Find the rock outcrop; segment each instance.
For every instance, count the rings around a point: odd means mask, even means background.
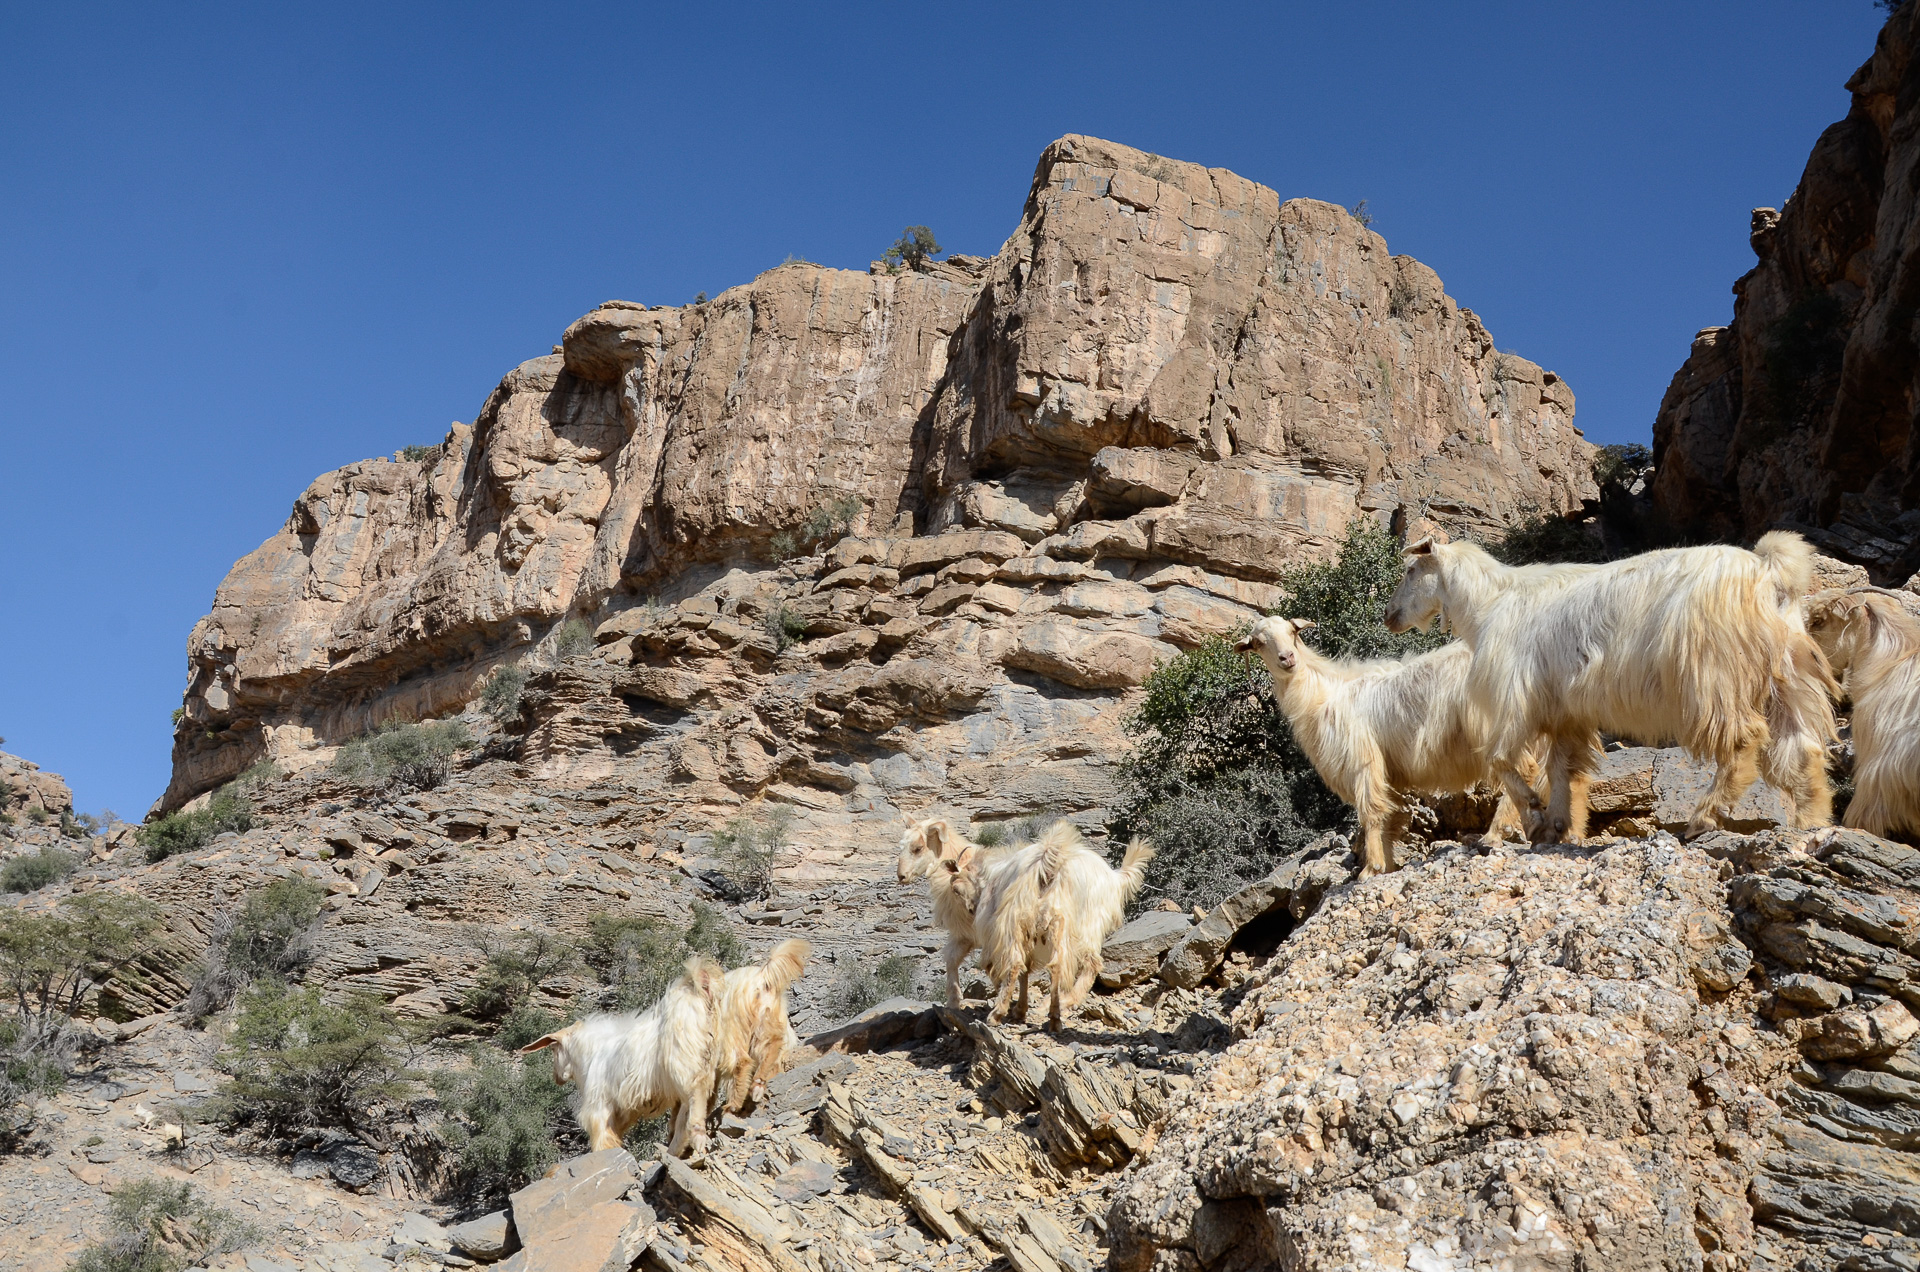
[[[1914,427],[1920,392],[1920,357],[1911,274],[1920,251],[1920,206],[1915,193],[1920,161],[1920,96],[1915,93],[1920,10],[1900,5],[1885,24],[1872,57],[1849,80],[1853,108],[1822,135],[1784,209],[1755,209],[1750,232],[1758,265],[1734,284],[1735,308],[1731,325],[1702,330],[1667,392],[1654,427],[1654,504],[1670,529],[1696,536],[1749,541],[1771,525],[1800,527],[1826,552],[1868,566],[1879,584],[1898,584],[1920,570],[1920,431]]]
[[[0,823],[0,834],[30,826],[59,821],[63,814],[70,815],[73,811],[72,793],[60,775],[43,771],[34,762],[0,751],[0,813],[6,820]]]
[[[189,641],[190,680],[163,809],[176,808],[267,756],[296,768],[385,719],[439,716],[471,701],[485,675],[505,661],[547,666],[563,621],[581,617],[598,629],[599,655],[536,678],[528,696],[523,756],[548,780],[601,780],[617,767],[695,822],[772,788],[800,808],[887,812],[943,800],[970,811],[1086,810],[1102,803],[1121,699],[1161,658],[1257,614],[1284,565],[1326,551],[1355,514],[1463,530],[1495,527],[1530,509],[1566,510],[1593,494],[1589,447],[1572,427],[1573,395],[1559,378],[1508,352],[1420,266],[1333,204],[1292,200],[1229,173],[1070,136],[1043,153],[1020,225],[997,255],[866,274],[792,263],[690,308],[608,302],[569,327],[557,351],[510,372],[474,419],[422,457],[366,461],[322,476],[299,498],[285,527],[233,569]]]

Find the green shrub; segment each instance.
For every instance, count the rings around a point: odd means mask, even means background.
[[[1581,514],[1559,515],[1524,506],[1515,521],[1498,537],[1485,546],[1496,559],[1510,565],[1571,562],[1576,563],[1603,562],[1611,557],[1598,527],[1584,520]]]
[[[384,1003],[360,993],[330,1004],[315,987],[295,988],[277,980],[263,978],[244,994],[227,1046],[218,1059],[229,1076],[214,1103],[217,1111],[232,1122],[252,1122],[275,1135],[319,1127],[352,1127],[367,1124],[373,1105],[402,1095],[410,1077],[397,1051],[402,1030]]]
[[[778,855],[785,846],[792,819],[791,810],[784,806],[775,806],[769,811],[751,815],[743,813],[730,820],[723,829],[715,832],[712,839],[713,855],[721,861],[720,871],[729,887],[720,889],[729,901],[756,900],[765,896],[770,887],[772,871]]]
[[[186,716],[186,708],[182,706],[174,709],[170,714],[170,718],[173,725],[177,728]]]
[[[45,825],[52,819],[46,808],[35,806],[26,810],[26,815],[30,821],[36,825]]]
[[[1052,815],[1036,813],[1001,822],[985,823],[973,829],[972,840],[981,846],[991,848],[1006,845],[1023,845],[1035,842],[1058,818]]]
[[[578,618],[570,618],[560,626],[554,639],[553,656],[556,663],[562,662],[579,655],[590,652],[595,646],[592,628],[584,621]]]
[[[1365,658],[1423,652],[1445,643],[1442,634],[1428,632],[1390,633],[1381,619],[1386,605],[1405,574],[1400,542],[1374,519],[1360,515],[1349,522],[1336,558],[1329,562],[1315,562],[1284,568],[1279,583],[1285,595],[1273,611],[1284,616],[1311,619],[1318,625],[1312,636],[1315,647],[1330,656]]]
[[[774,640],[777,652],[782,652],[805,640],[807,628],[806,621],[782,602],[769,610],[763,621],[763,627]]]
[[[527,672],[516,664],[497,668],[484,684],[481,693],[481,704],[485,713],[499,723],[504,724],[518,716],[523,692],[528,678]]]
[[[234,1215],[195,1196],[190,1183],[150,1177],[121,1184],[113,1192],[109,1208],[109,1233],[104,1239],[86,1247],[69,1266],[69,1272],[176,1272],[248,1246],[260,1240],[258,1229]]]
[[[889,998],[912,995],[920,962],[906,955],[892,955],[870,968],[863,960],[847,965],[828,993],[825,1006],[833,1019],[848,1019]]]
[[[707,955],[729,969],[743,963],[746,954],[721,910],[696,902],[691,924],[684,931],[655,918],[642,915],[617,915],[602,910],[593,917],[580,956],[596,974],[604,988],[603,999],[609,1010],[627,1011],[642,1010],[656,1002],[681,971],[686,959],[696,953]]]
[[[1409,279],[1396,275],[1389,287],[1388,302],[1389,317],[1404,320],[1413,316],[1417,310],[1419,299],[1418,290]]]
[[[463,997],[458,1008],[460,1015],[476,1021],[499,1021],[528,1006],[546,980],[574,963],[579,954],[571,945],[547,931],[506,932],[490,927],[469,928],[468,941],[485,959],[475,984]]]
[[[1368,200],[1363,198],[1356,204],[1347,209],[1349,216],[1364,228],[1372,225],[1375,219],[1369,209]]]
[[[459,721],[441,721],[427,724],[389,723],[373,733],[354,740],[341,747],[330,769],[334,776],[351,785],[369,789],[420,790],[436,788],[451,772],[454,754],[472,744],[473,738]]]
[[[845,536],[866,505],[855,495],[843,494],[829,496],[811,508],[798,527],[772,536],[770,545],[777,559],[788,560],[822,550]]]
[[[64,898],[52,912],[36,914],[0,907],[0,995],[12,1008],[11,1014],[0,1018],[0,1141],[15,1142],[31,1122],[24,1102],[34,1093],[56,1088],[63,1081],[74,1052],[73,1018],[80,1005],[115,973],[149,950],[159,921],[157,908],[144,899],[117,892],[97,891]]]
[[[52,846],[42,846],[35,855],[13,857],[0,868],[0,893],[28,893],[64,879],[78,869],[80,862],[77,855]]]
[[[1610,485],[1630,483],[1652,466],[1652,454],[1646,446],[1639,444],[1610,444],[1599,449],[1593,460],[1593,474],[1596,482],[1603,490]]]
[[[433,1084],[445,1111],[440,1133],[455,1153],[455,1187],[477,1203],[492,1203],[544,1175],[560,1157],[559,1145],[569,1137],[580,1138],[570,1113],[568,1091],[553,1080],[550,1058],[541,1053],[521,1058],[491,1046],[469,1047],[470,1069],[436,1074]]]
[[[899,238],[882,256],[882,261],[890,267],[896,267],[903,264],[908,268],[917,270],[933,256],[940,254],[945,250],[938,244],[932,231],[926,226],[915,225],[906,227]]]
[[[197,1021],[227,1006],[248,986],[264,976],[288,980],[298,975],[312,958],[313,945],[328,894],[326,887],[306,876],[295,874],[276,879],[265,887],[249,892],[239,908],[218,916],[210,926],[209,947],[188,995],[187,1015]]]
[[[401,448],[399,454],[402,462],[415,462],[426,459],[438,453],[440,449],[440,445],[408,445]]]
[[[218,792],[200,809],[175,813],[142,827],[139,836],[149,862],[157,862],[174,855],[199,849],[226,831],[244,832],[253,826],[253,808],[250,800],[235,791],[232,783]]]

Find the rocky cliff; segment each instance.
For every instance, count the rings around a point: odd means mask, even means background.
[[[1654,430],[1654,503],[1673,529],[1703,538],[1750,539],[1773,524],[1804,528],[1823,550],[1870,567],[1877,583],[1897,584],[1920,569],[1920,431],[1913,426],[1920,395],[1920,292],[1913,281],[1920,258],[1920,66],[1914,58],[1920,11],[1907,4],[1889,17],[1872,56],[1847,83],[1854,100],[1848,115],[1823,133],[1785,207],[1755,209],[1750,234],[1758,265],[1736,282],[1733,322],[1700,332],[1661,404]]]
[[[581,617],[597,628],[598,655],[534,677],[519,754],[543,780],[617,781],[658,792],[667,841],[766,791],[823,821],[800,838],[838,838],[851,815],[898,825],[900,810],[941,804],[969,814],[1091,809],[1102,803],[1120,703],[1157,660],[1257,614],[1285,564],[1324,551],[1354,515],[1484,530],[1531,509],[1565,510],[1593,493],[1589,446],[1572,426],[1573,395],[1559,378],[1508,352],[1420,266],[1333,204],[1280,198],[1240,176],[1071,136],[1042,154],[1019,227],[998,253],[894,273],[786,264],[704,303],[675,309],[612,301],[572,324],[554,353],[524,363],[425,457],[367,461],[324,475],[299,497],[285,527],[234,568],[189,640],[189,684],[163,808],[175,808],[268,755],[295,769],[386,718],[439,716],[470,702],[490,669],[509,661],[547,669],[560,624]]]

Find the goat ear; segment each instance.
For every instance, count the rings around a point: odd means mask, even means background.
[[[558,1044],[563,1040],[559,1032],[544,1035],[519,1049],[519,1054],[529,1054]]]
[[[1431,555],[1434,545],[1432,537],[1426,536],[1414,543],[1407,545],[1403,550],[1403,556],[1422,556]]]
[[[1318,625],[1314,620],[1302,618],[1297,618],[1290,620],[1295,631],[1304,631],[1316,629]]]

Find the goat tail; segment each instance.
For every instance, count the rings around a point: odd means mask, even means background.
[[[1040,839],[1042,851],[1036,877],[1037,886],[1043,890],[1049,888],[1059,876],[1071,854],[1082,844],[1081,836],[1071,822],[1062,819],[1052,824]]]
[[[785,993],[802,974],[811,950],[810,942],[800,939],[788,939],[777,944],[770,953],[765,964],[764,983],[769,992],[776,995]]]
[[[1771,531],[1759,537],[1752,551],[1760,557],[1766,570],[1786,598],[1792,600],[1806,595],[1811,588],[1814,576],[1814,549],[1799,534],[1788,531]]]
[[[1120,869],[1124,900],[1130,901],[1144,883],[1146,867],[1155,855],[1155,849],[1149,841],[1136,837],[1127,846]]]

